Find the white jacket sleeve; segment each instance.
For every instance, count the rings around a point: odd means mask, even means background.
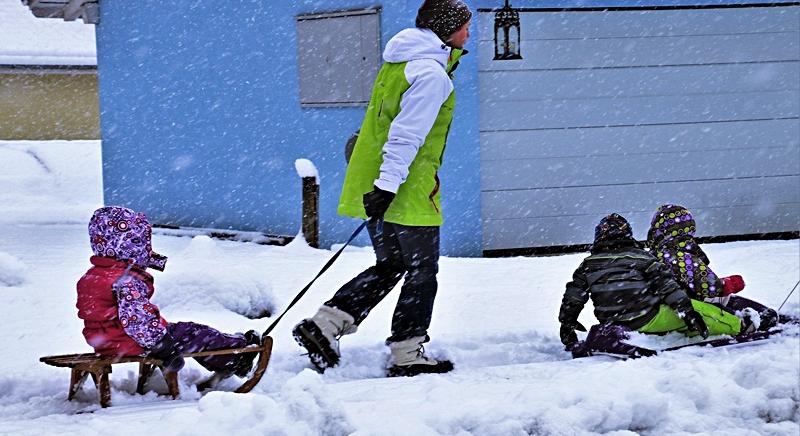
[[[383,148],[383,160],[380,170],[380,177],[373,183],[380,189],[396,193],[408,175],[410,166],[437,118],[442,104],[446,101],[453,89],[452,83],[441,65],[433,59],[421,59],[408,62],[405,69],[405,74],[410,86],[403,95],[400,104],[400,111],[390,125],[388,139]]]

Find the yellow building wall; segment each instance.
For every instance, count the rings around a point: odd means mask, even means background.
[[[73,74],[69,73],[49,74],[27,73],[0,73],[0,140],[57,140],[100,139],[97,75],[84,73]]]

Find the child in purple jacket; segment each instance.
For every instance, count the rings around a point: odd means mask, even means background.
[[[150,301],[154,291],[153,278],[145,269],[150,268],[163,271],[167,258],[154,252],[151,245],[151,226],[145,215],[123,207],[112,206],[96,209],[89,223],[90,244],[95,255],[90,258],[92,266],[77,284],[77,300],[78,316],[85,321],[83,335],[98,355],[111,358],[133,355],[151,356],[163,360],[165,371],[179,371],[184,365],[182,354],[218,349],[237,348],[260,344],[260,335],[253,331],[242,334],[226,334],[204,325],[191,322],[170,323],[161,317],[158,307]],[[215,356],[195,358],[207,370],[229,375],[246,376],[252,367],[256,353]]]
[[[669,267],[675,280],[680,284],[691,298],[712,303],[732,313],[750,310],[757,313],[759,317],[747,318],[754,328],[766,330],[776,325],[779,321],[777,311],[737,294],[746,287],[743,278],[739,274],[720,278],[710,267],[710,260],[695,239],[696,223],[691,213],[683,206],[665,203],[658,208],[651,221],[651,226],[649,230],[647,244],[652,253],[660,260]]]

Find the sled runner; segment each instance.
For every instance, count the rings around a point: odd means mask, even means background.
[[[257,385],[263,376],[267,369],[271,355],[273,343],[273,339],[269,336],[265,335],[262,338],[262,342],[261,349],[257,357],[258,361],[252,374],[240,387],[236,389],[235,393],[248,393]]]
[[[660,351],[672,351],[694,346],[706,347],[710,347],[714,348],[763,341],[770,338],[773,334],[781,332],[780,328],[772,331],[757,331],[746,334],[741,334],[736,336],[713,339],[700,342],[680,345],[666,348]]]
[[[673,351],[690,347],[709,347],[713,348],[746,344],[751,343],[765,341],[775,334],[784,331],[779,326],[768,331],[756,331],[735,336],[729,336],[716,338],[690,343],[667,347],[662,349],[653,349],[635,345],[626,342],[630,337],[630,330],[620,326],[610,325],[596,325],[591,328],[586,341],[580,341],[572,350],[573,358],[578,358],[594,356],[608,356],[624,360],[657,355],[669,351]]]
[[[111,395],[109,375],[112,371],[112,365],[122,363],[139,363],[139,373],[136,393],[145,394],[145,384],[156,368],[161,369],[168,387],[169,395],[176,398],[180,395],[178,381],[178,372],[163,372],[163,364],[161,360],[148,357],[136,356],[127,356],[114,359],[103,358],[93,353],[86,353],[41,357],[40,361],[51,366],[72,368],[68,400],[72,400],[90,374],[96,386],[99,394],[101,407],[108,407],[111,403]],[[252,346],[243,348],[214,350],[184,354],[183,358],[248,353],[258,353],[258,362],[250,377],[234,392],[243,393],[250,392],[260,380],[266,371],[272,351],[272,337],[262,337],[262,346]],[[232,374],[215,373],[207,380],[197,385],[198,392],[210,388]]]

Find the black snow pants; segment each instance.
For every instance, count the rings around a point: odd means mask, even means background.
[[[439,249],[439,227],[407,226],[387,222],[383,223],[382,232],[378,233],[376,224],[372,219],[367,227],[376,256],[376,265],[369,268],[341,287],[325,305],[339,309],[354,317],[356,325],[360,324],[374,307],[390,292],[405,274],[405,280],[392,318],[391,335],[386,342],[397,342],[414,337],[427,336],[427,331],[430,324],[437,287],[436,275],[438,271]]]

